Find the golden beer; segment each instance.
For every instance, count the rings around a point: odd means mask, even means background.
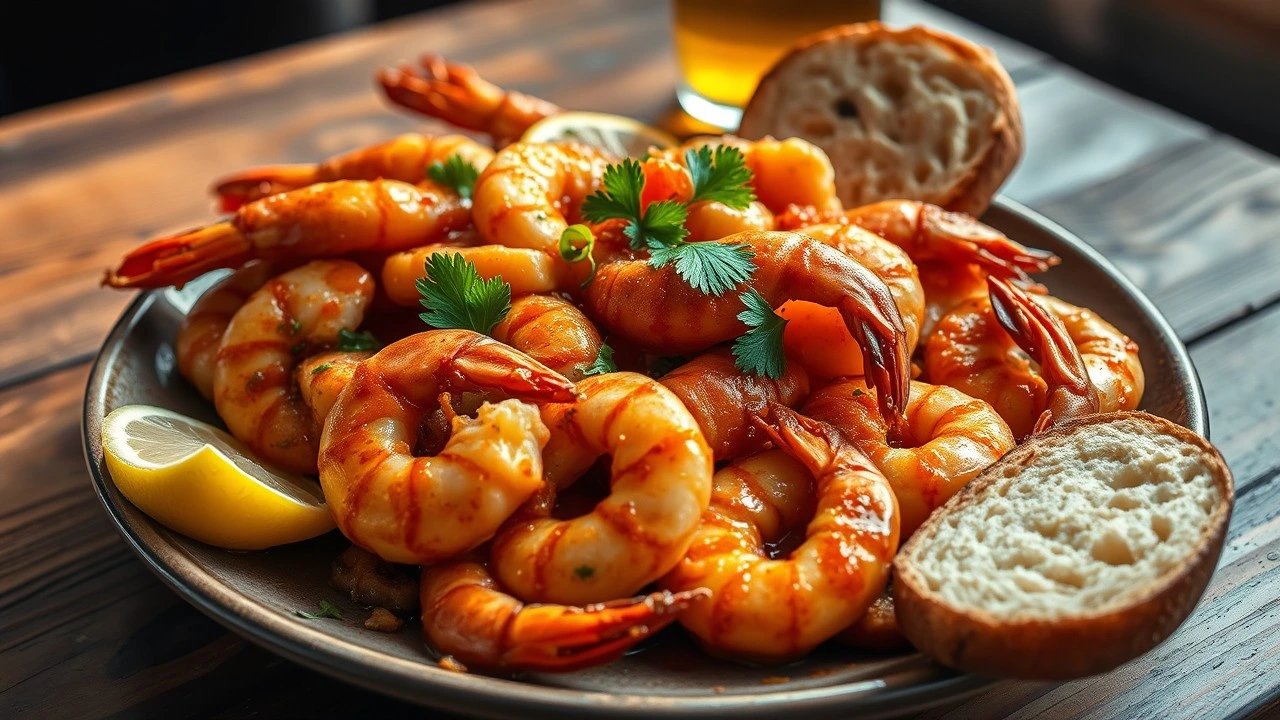
[[[831,26],[878,19],[880,0],[686,0],[673,0],[675,50],[682,75],[679,99],[685,110],[700,120],[729,128],[737,126],[741,109],[751,96],[761,75],[799,38]]]

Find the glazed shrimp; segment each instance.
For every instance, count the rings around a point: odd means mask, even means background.
[[[602,340],[597,329],[575,305],[559,297],[531,295],[514,300],[506,317],[493,328],[490,336],[525,353],[534,359],[573,381],[581,380],[599,354]]]
[[[709,595],[702,589],[679,593],[657,592],[642,596],[579,607],[549,604],[526,604],[501,590],[483,563],[462,558],[423,568],[421,591],[422,623],[427,640],[438,651],[472,667],[494,671],[569,671],[611,662],[642,640],[654,634],[673,622],[681,611]]]
[[[628,596],[667,572],[683,556],[709,498],[712,472],[712,455],[695,421],[676,396],[654,380],[634,373],[620,372],[586,378],[577,384],[581,400],[542,406],[542,418],[552,435],[544,453],[548,491],[540,501],[524,508],[494,540],[492,551],[494,571],[504,587],[523,600],[578,605]],[[567,486],[606,453],[612,457],[611,493],[588,514],[564,521],[550,517],[554,490]]]
[[[924,348],[924,371],[930,381],[949,385],[992,404],[1020,439],[1053,423],[1093,413],[1135,408],[1142,397],[1144,378],[1136,344],[1092,312],[1046,296],[1034,300],[1007,283],[991,279],[989,296],[968,301],[943,317]]]
[[[355,352],[333,351],[316,354],[299,363],[295,372],[295,376],[302,400],[311,411],[317,428],[322,428],[327,417],[341,392],[352,381],[357,365],[372,356],[373,352]]]
[[[175,341],[175,352],[180,373],[207,399],[213,400],[213,380],[216,354],[223,335],[232,318],[252,293],[262,286],[272,275],[272,265],[265,263],[253,263],[238,270],[209,289],[193,304],[177,334]]]
[[[838,381],[815,392],[801,410],[806,416],[828,423],[870,458],[884,474],[892,487],[901,511],[901,532],[904,540],[935,510],[984,469],[1014,447],[1014,438],[1004,420],[986,403],[947,386],[937,386],[913,381],[906,409],[906,436],[892,444],[872,391],[861,377]]]
[[[884,588],[900,534],[897,503],[885,477],[834,429],[773,404],[771,424],[761,424],[781,449],[744,459],[715,474],[712,500],[686,556],[659,584],[672,592],[707,586],[712,591],[712,600],[689,607],[678,619],[711,652],[754,661],[783,662],[797,658],[849,626],[864,613]],[[805,523],[805,540],[785,558],[770,559],[765,546]]]
[[[856,339],[865,357],[873,358],[866,372],[883,392],[880,397],[886,417],[900,419],[909,377],[905,326],[889,288],[872,271],[833,248],[796,233],[772,232],[748,232],[730,236],[717,242],[746,245],[754,255],[756,270],[749,284],[775,308],[791,300],[802,300],[838,310],[850,335]],[[587,310],[606,330],[644,349],[666,354],[690,353],[739,336],[747,329],[737,317],[743,308],[738,291],[716,296],[704,295],[691,288],[670,265],[656,269],[643,259],[612,261],[601,266],[595,280],[587,286],[584,297]]]
[[[436,162],[443,162],[456,155],[481,171],[492,159],[494,151],[462,135],[433,135],[405,134],[379,144],[354,150],[331,157],[321,163],[267,166],[252,168],[224,177],[215,182],[213,192],[219,198],[223,212],[233,212],[244,204],[270,195],[298,189],[316,183],[340,180],[371,180],[384,179],[415,183],[426,179],[428,166]]]
[[[356,367],[352,380],[341,393],[326,419],[319,450],[319,477],[336,524],[351,541],[392,562],[415,564],[434,562],[463,552],[487,540],[506,518],[543,485],[542,450],[548,433],[531,402],[567,402],[576,397],[571,382],[521,353],[486,336],[463,330],[437,330],[414,335],[389,345]],[[436,408],[443,392],[488,390],[520,398],[480,406],[477,417],[453,416],[452,432],[442,451],[431,457],[418,457],[412,452],[425,421]]]
[[[247,444],[265,462],[299,473],[315,473],[319,438],[313,415],[302,399],[293,373],[300,360],[316,349],[336,345],[341,329],[357,329],[373,296],[374,284],[368,273],[355,263],[339,260],[312,262],[278,276],[253,293],[232,318],[223,335],[214,363],[213,396],[217,412],[233,435]]]
[[[429,54],[421,58],[419,68],[404,64],[396,68],[384,68],[377,74],[377,81],[392,102],[427,116],[441,119],[457,127],[490,134],[496,147],[502,147],[516,140],[537,121],[563,111],[558,106],[535,97],[505,90],[483,79],[470,66],[446,62],[441,56]]]
[[[925,308],[920,337],[926,339],[931,336],[941,318],[966,301],[986,296],[988,291],[986,275],[979,266],[967,263],[959,264],[937,261],[926,261],[917,265],[918,274],[926,299]]]
[[[477,180],[473,195],[475,226],[487,242],[542,251],[554,258],[559,258],[558,247],[562,233],[569,225],[580,221],[579,213],[582,202],[598,188],[610,160],[602,151],[579,143],[564,142],[560,143],[516,143],[501,150]]]
[[[796,406],[808,396],[810,388],[809,376],[802,364],[789,363],[783,376],[777,380],[745,373],[739,370],[729,349],[722,347],[711,350],[672,370],[661,378],[660,382],[674,393],[694,417],[717,461],[731,460],[750,452],[759,450],[768,439],[754,421],[755,414],[766,410],[768,403],[775,402],[788,406]]]
[[[915,265],[903,250],[875,235],[856,226],[828,224],[804,228],[799,232],[838,250],[870,270],[885,283],[891,293],[904,325],[908,357],[916,349],[926,305],[926,297]],[[789,321],[784,333],[784,342],[788,355],[802,364],[816,377],[829,377],[864,374],[861,350],[845,327],[837,310],[804,302],[790,302],[779,308],[778,314]]]
[[[470,223],[469,204],[452,191],[436,188],[428,183],[417,186],[393,180],[358,181],[350,180],[314,184],[300,189],[263,198],[242,206],[228,221],[148,242],[127,254],[117,269],[107,271],[103,284],[119,288],[143,288],[179,286],[212,269],[241,266],[253,258],[282,261],[338,256],[356,252],[391,252],[434,242]]]
[[[465,247],[439,243],[393,254],[386,259],[382,271],[382,288],[394,303],[408,307],[420,307],[421,296],[417,289],[417,281],[426,277],[425,263],[433,255],[442,253],[457,254],[473,264],[481,277],[487,280],[499,276],[510,285],[513,296],[538,293],[542,294],[577,288],[585,276],[585,263],[570,265],[560,262],[548,253],[538,250],[490,244]]]

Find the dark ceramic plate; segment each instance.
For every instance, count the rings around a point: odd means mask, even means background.
[[[177,374],[171,342],[187,309],[208,283],[194,283],[185,289],[145,292],[128,308],[103,345],[88,385],[84,409],[84,445],[95,488],[116,525],[141,558],[173,589],[207,614],[259,644],[321,672],[417,703],[483,716],[516,717],[544,714],[561,717],[775,717],[784,710],[792,717],[860,716],[866,718],[899,714],[955,699],[990,682],[942,668],[911,652],[892,656],[861,654],[839,647],[823,648],[803,661],[786,667],[754,668],[706,657],[677,629],[668,630],[653,643],[609,666],[567,674],[527,674],[510,679],[440,670],[412,625],[392,636],[364,630],[354,620],[317,622],[295,618],[293,610],[314,608],[319,599],[339,597],[327,584],[328,563],[345,544],[336,533],[308,542],[257,553],[231,553],[200,544],[160,527],[119,496],[102,463],[100,421],[108,411],[125,404],[152,403],[216,423],[213,409]],[[1064,261],[1042,279],[1061,298],[1096,309],[1140,344],[1147,383],[1142,408],[1206,435],[1207,413],[1199,382],[1183,345],[1150,302],[1106,260],[1065,230],[1006,200],[983,219],[1025,244],[1055,251]],[[364,617],[362,611],[351,607],[350,618]]]

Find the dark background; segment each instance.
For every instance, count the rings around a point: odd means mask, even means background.
[[[1152,100],[1272,152],[1280,155],[1280,0],[930,0],[937,5],[1045,51],[1106,82]],[[448,0],[123,0],[73,4],[43,0],[10,1],[0,13],[0,116],[304,40],[447,4]]]

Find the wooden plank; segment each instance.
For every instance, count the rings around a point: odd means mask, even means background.
[[[1109,87],[1064,66],[1056,65],[1018,87],[1024,122],[1026,150],[1021,161],[1001,192],[1032,207],[1123,175],[1166,150],[1207,138],[1210,131],[1201,125],[1135,97]]]
[[[1280,298],[1276,270],[1280,265],[1280,212],[1280,166],[1272,157],[1220,135],[1211,141],[1174,149],[1117,178],[1038,204],[1037,209],[1069,228],[1113,260],[1150,295],[1184,339],[1197,337],[1226,321],[1241,316]]]
[[[1001,683],[966,703],[925,715],[934,718],[1009,717],[1227,717],[1275,701],[1280,689],[1274,680],[1280,670],[1280,646],[1273,640],[1280,632],[1280,602],[1273,589],[1280,580],[1280,418],[1275,398],[1280,397],[1280,380],[1261,359],[1280,353],[1280,311],[1279,307],[1256,315],[1192,347],[1192,355],[1204,384],[1210,410],[1212,437],[1232,468],[1237,484],[1237,500],[1222,558],[1201,604],[1179,631],[1153,651],[1107,675],[1058,685],[1043,683]]]

